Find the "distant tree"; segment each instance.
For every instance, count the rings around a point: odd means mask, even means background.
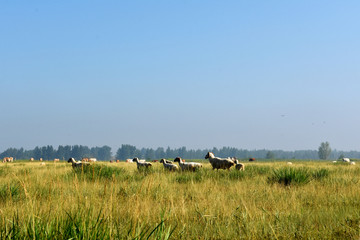
[[[154,150],[150,148],[151,149],[146,149],[145,158],[147,160],[151,160],[155,159],[155,152]]]
[[[182,147],[178,149],[178,156],[183,158],[187,158],[187,152],[186,147]]]
[[[268,151],[266,154],[266,159],[274,159],[275,158],[275,154],[271,151]]]
[[[135,148],[137,147],[130,145],[126,144],[122,144],[121,148],[119,148],[116,155],[116,159],[120,159],[125,160],[129,158],[139,157],[138,156],[140,155],[140,151]]]
[[[328,159],[329,155],[330,157],[331,151],[331,150],[329,142],[322,142],[320,146],[319,147],[318,152],[319,158],[324,160]]]
[[[37,145],[34,150],[34,158],[38,160],[40,158],[42,158],[42,154],[41,147],[40,149]]]
[[[76,159],[82,158],[81,157],[81,152],[80,147],[79,145],[76,145],[72,146],[71,152],[71,156]]]
[[[63,160],[64,158],[65,160],[65,148],[61,145],[59,145],[56,153],[56,157]]]
[[[55,154],[53,146],[49,145],[46,145],[48,146],[41,148],[43,149],[42,152],[43,150],[44,159],[48,160],[52,160],[53,159]]]
[[[106,146],[104,146],[100,148],[99,149],[97,153],[98,153],[96,157],[100,160],[110,160],[111,158],[111,147],[104,145]]]
[[[170,148],[169,146],[168,146],[165,153],[166,157],[166,158],[170,158],[173,157],[173,152]]]
[[[64,148],[64,156],[65,160],[70,159],[68,158],[72,157],[71,150],[71,146],[70,145],[66,145]]]
[[[160,147],[158,147],[155,151],[155,158],[158,159],[165,158],[166,156],[164,148]]]

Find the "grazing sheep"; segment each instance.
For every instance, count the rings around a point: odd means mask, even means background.
[[[350,163],[350,159],[348,158],[343,158],[342,161],[345,162]]]
[[[180,167],[182,170],[183,171],[195,171],[202,167],[202,164],[194,162],[187,162],[183,161],[180,157],[178,157],[174,159],[174,162],[178,162]]]
[[[61,160],[56,158],[55,157],[54,162],[59,162]]]
[[[294,163],[290,162],[287,162],[288,165],[292,165]]]
[[[205,159],[209,159],[210,164],[212,165],[213,169],[227,169],[229,170],[233,165],[234,167],[235,163],[234,161],[227,158],[221,158],[215,157],[213,153],[212,152],[208,152],[206,156],[205,155]]]
[[[352,161],[348,164],[352,165],[356,165],[356,163]]]
[[[337,161],[332,161],[332,163],[337,163]]]
[[[173,162],[168,160],[164,159],[165,162],[171,164],[175,164]]]
[[[40,165],[41,166],[45,166],[47,164],[45,162],[41,162]]]
[[[91,164],[87,162],[83,162],[79,161],[78,162],[73,158],[69,158],[68,163],[70,163],[71,161],[72,165],[72,166],[74,169],[81,168],[84,166],[85,168],[85,166],[89,166]]]
[[[138,159],[140,158],[135,157],[132,161],[137,163],[137,169],[143,168],[147,168],[152,167],[152,164],[141,160]]]
[[[235,165],[235,169],[240,171],[244,171],[245,170],[245,166],[242,162],[241,164],[234,156],[233,160],[234,158]]]
[[[82,160],[80,161],[85,162],[95,162],[98,160],[95,158],[82,158]]]
[[[177,171],[179,169],[177,165],[173,164],[172,162],[165,159],[162,159],[161,158],[160,163],[163,163],[164,168],[170,171]]]
[[[4,158],[3,159],[4,164],[6,162],[13,162],[13,157],[6,157]]]

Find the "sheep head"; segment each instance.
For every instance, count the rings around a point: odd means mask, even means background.
[[[205,157],[205,159],[214,158],[215,156],[212,152],[208,152]]]

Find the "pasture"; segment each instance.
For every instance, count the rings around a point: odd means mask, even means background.
[[[147,171],[138,171],[135,163],[122,163],[95,162],[89,168],[74,172],[70,163],[60,162],[48,162],[42,167],[39,162],[18,161],[11,163],[1,163],[0,168],[0,239],[27,239],[201,239],[360,239],[360,164],[352,165],[327,161],[294,161],[291,167],[284,162],[246,162],[245,171],[227,170],[212,170],[208,161],[203,161],[203,168],[195,172],[167,172],[161,163],[153,163],[152,169]]]

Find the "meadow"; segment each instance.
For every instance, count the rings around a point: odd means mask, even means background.
[[[203,161],[204,168],[196,172],[166,172],[161,163],[153,163],[153,169],[146,171],[138,171],[133,163],[120,163],[98,162],[87,168],[80,171],[74,171],[69,163],[61,162],[48,162],[42,167],[39,162],[18,161],[0,164],[0,239],[171,239],[360,239],[360,164],[352,165],[327,161],[306,161],[292,160],[294,165],[287,165],[284,161],[260,162],[246,162],[245,171],[241,172],[234,170],[212,170],[208,161]]]

